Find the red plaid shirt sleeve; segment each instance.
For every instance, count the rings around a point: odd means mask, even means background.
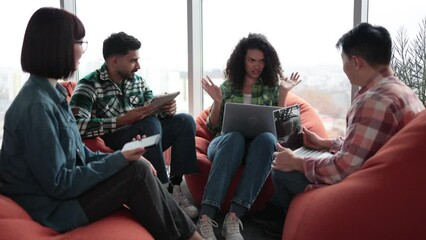
[[[305,175],[312,184],[308,189],[313,188],[317,185],[332,184],[339,182],[350,174],[359,169],[366,160],[372,156],[397,132],[419,112],[425,108],[412,91],[398,80],[393,77],[384,78],[382,77],[373,81],[373,86],[367,86],[365,91],[361,90],[348,112],[347,121],[346,137],[343,142],[339,139],[335,139],[334,143],[336,146],[340,145],[340,149],[331,157],[321,159],[309,158],[304,158],[304,167]]]

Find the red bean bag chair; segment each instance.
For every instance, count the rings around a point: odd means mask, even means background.
[[[365,162],[361,169],[337,184],[305,192],[295,197],[290,206],[286,219],[282,240],[304,240],[308,239],[323,240],[401,240],[405,239],[415,240],[426,239],[426,191],[423,185],[426,181],[426,109],[394,136],[372,157]]]
[[[124,239],[131,240],[155,240],[145,228],[135,221],[127,210],[119,211],[105,218],[86,226],[80,227],[65,233],[59,233],[50,228],[41,225],[30,217],[27,212],[11,199],[3,195],[0,195],[0,240],[53,240],[57,239],[88,240],[120,240]]]
[[[208,177],[211,166],[211,162],[207,156],[207,149],[209,144],[213,137],[207,129],[206,126],[206,120],[210,109],[208,108],[200,113],[195,120],[196,124],[196,151],[198,163],[198,174],[190,175],[186,175],[185,178],[188,188],[194,199],[197,203],[201,203],[205,185]],[[313,107],[303,99],[290,91],[287,100],[287,105],[300,104],[302,125],[321,136],[326,137],[327,134],[319,116]],[[259,194],[257,199],[253,205],[250,211],[258,211],[264,208],[266,203],[271,200],[274,190],[274,189],[270,175],[266,181],[263,188]],[[230,185],[229,189],[221,208],[221,212],[225,213],[229,211],[230,203],[235,192],[244,166],[241,166]]]

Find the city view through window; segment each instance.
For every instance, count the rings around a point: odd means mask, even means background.
[[[292,72],[298,72],[301,76],[302,82],[292,90],[313,105],[320,115],[330,136],[334,136],[344,134],[346,112],[350,104],[351,86],[342,70],[340,52],[336,49],[335,45],[340,36],[353,26],[353,1],[310,1],[306,0],[296,1],[279,1],[267,0],[259,4],[252,0],[237,0],[231,1],[218,0],[214,1],[204,1],[203,8],[203,37],[204,41],[203,58],[204,74],[210,76],[217,85],[223,81],[223,71],[226,67],[226,63],[233,49],[240,39],[251,33],[261,33],[265,35],[278,53],[285,75],[290,76]],[[212,102],[209,95],[204,94],[204,107],[210,106]],[[339,11],[318,11],[327,8],[339,9]],[[244,11],[238,11],[234,9],[244,9]]]
[[[293,91],[312,104],[319,113],[330,136],[344,134],[346,113],[351,101],[351,86],[342,70],[340,52],[335,48],[335,44],[341,35],[353,27],[354,2],[350,0],[307,1],[282,1],[266,0],[261,2],[250,0],[203,0],[203,74],[208,75],[219,85],[223,80],[223,72],[228,58],[238,41],[252,32],[264,34],[278,52],[285,75],[289,75],[293,72],[299,72],[303,81]],[[86,39],[90,44],[80,63],[79,78],[98,68],[103,63],[102,52],[102,42],[110,33],[124,31],[138,38],[142,43],[139,75],[143,76],[155,93],[182,91],[177,100],[179,112],[188,112],[188,80],[187,1],[179,0],[149,1],[121,0],[119,5],[111,1],[92,0],[88,1],[77,1],[77,14],[86,26]],[[17,0],[7,2],[8,7],[0,7],[0,27],[4,33],[0,50],[5,55],[0,61],[0,143],[3,135],[3,124],[4,114],[28,76],[22,72],[20,65],[20,55],[23,37],[28,20],[35,10],[43,6],[59,7],[60,0],[40,0],[36,1]],[[399,1],[393,0],[376,0],[369,3],[369,23],[385,26],[394,39],[399,29],[403,26],[411,38],[418,33],[419,24],[425,16],[426,2],[414,0]],[[93,16],[93,10],[102,3],[104,16],[114,16],[114,18]],[[203,94],[202,102],[205,109],[213,103],[207,94]]]

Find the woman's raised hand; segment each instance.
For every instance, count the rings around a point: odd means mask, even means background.
[[[291,78],[285,77],[284,79],[280,80],[280,88],[284,90],[289,91],[292,89],[301,82],[300,76],[297,71],[296,73],[293,72],[290,77]]]
[[[214,101],[215,102],[221,102],[222,100],[222,93],[220,87],[216,86],[211,79],[207,76],[205,77],[203,77],[201,83],[202,81],[202,87],[210,96]]]

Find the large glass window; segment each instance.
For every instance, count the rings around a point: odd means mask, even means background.
[[[16,0],[12,1],[2,1],[0,9],[0,28],[2,32],[0,51],[3,55],[0,59],[0,143],[1,145],[3,134],[4,117],[6,111],[24,83],[28,79],[28,74],[23,73],[21,68],[20,59],[22,44],[24,35],[28,21],[34,12],[41,7],[59,7],[61,1],[57,0],[39,0],[35,1],[21,0]]]
[[[294,1],[284,0],[286,1],[265,0],[261,2],[253,0],[216,0],[212,1],[203,1],[203,67],[204,74],[208,75],[219,85],[223,80],[223,72],[227,61],[233,49],[240,39],[251,33],[263,33],[275,48],[279,55],[285,75],[289,75],[293,72],[299,72],[303,81],[293,91],[314,106],[322,118],[324,124],[330,136],[341,135],[345,129],[345,118],[350,102],[350,96],[351,86],[342,69],[340,54],[335,47],[337,40],[353,26],[353,1],[343,1],[339,0],[319,1],[304,0]],[[204,93],[204,107],[210,106],[212,102],[208,94]],[[331,12],[330,9],[339,9]]]
[[[203,63],[204,75],[210,75],[218,85],[223,81],[223,70],[231,52],[239,40],[252,31],[265,34],[278,51],[286,76],[295,70],[301,74],[303,82],[293,90],[313,105],[321,116],[330,136],[338,135],[344,132],[345,115],[350,104],[350,85],[342,70],[340,55],[334,46],[339,37],[353,26],[353,1],[330,0],[326,1],[314,1],[306,0],[292,1],[286,0],[282,1],[266,0],[262,2],[251,0],[203,0]],[[140,52],[142,69],[137,73],[145,78],[155,93],[170,92],[178,90],[182,93],[178,99],[178,111],[188,112],[187,17],[186,1],[166,0],[156,1],[140,0],[121,0],[119,4],[114,1],[93,0],[89,1],[78,0],[76,7],[77,14],[86,26],[89,47],[80,63],[80,77],[100,67],[103,62],[102,53],[102,41],[113,32],[124,31],[138,38],[143,43]],[[4,34],[0,48],[3,56],[0,60],[0,143],[2,137],[4,113],[29,75],[22,73],[20,65],[20,54],[23,36],[27,22],[35,10],[43,6],[59,7],[60,0],[38,0],[34,1],[16,0],[1,4],[0,13],[0,26]],[[403,26],[409,38],[413,39],[419,31],[419,25],[425,17],[426,2],[417,0],[395,1],[376,0],[369,2],[369,22],[384,26],[389,30],[394,40]],[[208,94],[203,95],[203,108],[209,107],[212,102]],[[338,11],[327,11],[327,9],[338,9]]]
[[[386,28],[390,33],[394,41],[396,40],[398,33],[402,28],[406,30],[407,35],[410,39],[414,39],[419,32],[419,25],[421,24],[422,20],[426,18],[426,1],[412,0],[397,1],[395,0],[376,0],[372,1],[369,1],[369,22],[374,25],[380,25]]]
[[[425,70],[426,53],[426,1],[408,0],[403,2],[397,1],[391,1],[377,0],[375,1],[370,1],[370,13],[369,22],[375,25],[380,25],[388,29],[391,35],[393,42],[393,51],[392,66],[396,76],[397,76],[413,90],[418,96],[421,101],[426,105],[426,90],[425,86],[426,80],[426,68]],[[382,7],[386,5],[386,10]]]
[[[86,27],[86,39],[89,43],[88,48],[80,62],[79,73],[79,78],[101,67],[104,62],[102,54],[102,43],[110,34],[123,31],[139,39],[143,45],[139,51],[141,68],[137,73],[147,80],[148,84],[155,94],[178,91],[182,92],[177,99],[178,112],[188,112],[187,91],[188,87],[187,80],[188,63],[187,44],[187,26],[186,1],[166,0],[157,1],[147,0],[136,1],[132,0],[108,1],[98,0],[82,1],[77,1],[76,10],[77,14]]]

